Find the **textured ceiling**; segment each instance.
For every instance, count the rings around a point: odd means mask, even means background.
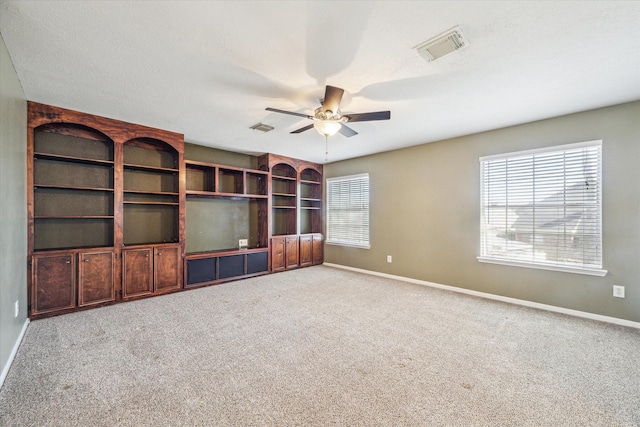
[[[183,133],[187,142],[254,154],[272,152],[324,163],[325,139],[313,130],[295,136],[288,133],[309,123],[306,119],[264,111],[270,107],[311,114],[318,105],[326,84],[344,88],[343,113],[391,110],[391,121],[353,123],[349,125],[360,134],[348,139],[340,135],[329,138],[329,162],[444,139],[640,99],[640,1],[533,2],[517,1],[400,2],[274,1],[109,1],[0,1],[0,29],[28,99],[49,104]],[[429,64],[423,61],[412,47],[458,24],[469,41],[468,47]],[[276,127],[274,131],[263,133],[249,128],[260,121]]]

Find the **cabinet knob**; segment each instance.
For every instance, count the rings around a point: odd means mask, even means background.
[[[163,254],[160,252],[159,251],[157,255],[160,256]]]
[[[145,254],[145,257],[149,257],[149,254]]]

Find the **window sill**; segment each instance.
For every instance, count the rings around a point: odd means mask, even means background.
[[[479,262],[521,267],[563,272],[597,276],[604,277],[608,271],[603,269],[587,268],[575,268],[571,267],[547,264],[535,264],[529,263],[496,258],[482,257],[477,257]]]
[[[351,247],[363,249],[370,249],[370,245],[357,244],[353,243],[344,242],[328,241],[328,240],[324,242],[329,245],[343,246],[347,247]]]

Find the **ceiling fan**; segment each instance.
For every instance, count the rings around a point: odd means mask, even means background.
[[[354,122],[385,120],[390,120],[390,111],[384,111],[365,113],[352,113],[342,115],[339,107],[344,91],[343,89],[327,85],[325,91],[325,95],[321,102],[322,105],[316,109],[313,116],[305,114],[277,109],[269,107],[265,110],[274,112],[302,117],[312,120],[313,123],[291,132],[293,134],[298,134],[313,128],[326,137],[334,135],[338,132],[346,137],[351,137],[359,134],[345,123]]]

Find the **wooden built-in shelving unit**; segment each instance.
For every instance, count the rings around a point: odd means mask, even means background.
[[[29,317],[38,318],[191,288],[211,285],[286,269],[321,263],[323,258],[322,214],[323,210],[322,165],[270,154],[251,159],[252,168],[232,166],[185,158],[183,135],[51,106],[28,102],[28,169],[27,180]],[[194,246],[188,251],[187,234]],[[239,240],[247,240],[247,247],[240,247]]]

